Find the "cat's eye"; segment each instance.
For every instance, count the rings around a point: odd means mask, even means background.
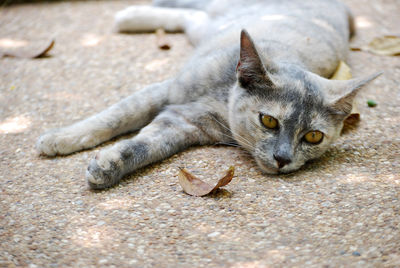
[[[260,113],[260,120],[263,126],[270,129],[276,129],[278,126],[278,121],[274,118],[271,116]]]
[[[305,141],[312,144],[317,144],[321,142],[324,136],[324,134],[322,132],[318,131],[309,131],[304,137]]]

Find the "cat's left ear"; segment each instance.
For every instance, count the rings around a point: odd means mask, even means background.
[[[334,84],[333,96],[331,96],[330,107],[334,110],[341,114],[345,115],[349,115],[352,110],[354,98],[362,87],[382,74],[384,72],[378,72],[363,78],[347,80],[331,80]]]
[[[271,87],[274,85],[270,77],[269,76],[268,71],[265,67],[257,49],[252,39],[246,30],[242,30],[240,40],[240,58],[236,69],[238,80],[241,86],[245,88],[248,88],[255,84],[266,84]]]

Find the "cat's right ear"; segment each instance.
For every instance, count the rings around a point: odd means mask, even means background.
[[[330,104],[331,108],[339,113],[339,114],[348,115],[351,113],[353,106],[353,102],[356,95],[362,87],[366,85],[366,84],[380,76],[384,72],[378,72],[371,75],[362,78],[347,80],[331,80],[334,86],[334,91],[337,91],[331,97]]]
[[[243,29],[241,32],[240,43],[240,57],[236,69],[237,76],[239,84],[244,88],[248,88],[253,85],[260,84],[266,84],[271,87],[274,85],[268,74],[268,72],[263,64],[256,47],[252,39],[246,30]]]

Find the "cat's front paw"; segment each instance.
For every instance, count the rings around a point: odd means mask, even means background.
[[[70,154],[78,150],[82,149],[76,139],[74,135],[62,129],[55,129],[47,132],[39,137],[35,145],[37,152],[41,155],[53,156],[58,155],[65,155]]]
[[[122,177],[122,168],[121,161],[118,155],[112,153],[100,152],[95,158],[91,160],[89,165],[86,171],[86,179],[88,184],[91,189],[104,189],[113,186],[119,182]]]
[[[59,148],[62,148],[61,144],[58,144],[58,130],[52,130],[48,132],[47,132],[39,137],[36,143],[35,147],[39,155],[55,156],[55,155],[59,154]]]
[[[79,125],[74,125],[69,127],[56,129],[51,130],[47,132],[40,136],[36,143],[36,148],[39,154],[42,155],[52,156],[59,155],[66,155],[85,149],[90,148],[98,144],[102,141],[101,137],[97,137],[88,131],[82,131]]]

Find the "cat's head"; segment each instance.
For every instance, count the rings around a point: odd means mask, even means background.
[[[366,78],[341,81],[328,80],[293,65],[280,65],[269,61],[265,57],[261,57],[247,31],[242,31],[241,40],[240,58],[237,68],[237,82],[231,96],[229,107],[229,122],[232,133],[237,142],[251,153],[260,167],[264,172],[272,174],[292,172],[298,169],[307,161],[318,157],[324,153],[332,142],[339,137],[345,120],[351,113],[354,98],[360,88],[365,84],[375,78],[378,74],[373,75]]]

